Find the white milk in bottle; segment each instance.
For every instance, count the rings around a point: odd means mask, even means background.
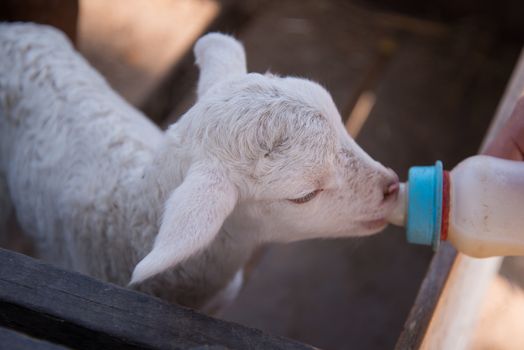
[[[389,219],[391,223],[406,227],[408,242],[432,245],[436,250],[441,240],[449,240],[456,249],[470,256],[477,257],[516,255],[524,255],[524,162],[505,160],[487,156],[474,156],[463,161],[448,173],[442,170],[442,164],[438,161],[435,166],[423,167],[412,167],[409,172],[408,182],[400,188],[397,205]]]

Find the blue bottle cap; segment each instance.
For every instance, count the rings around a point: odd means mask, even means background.
[[[443,171],[442,161],[437,161],[434,166],[425,166],[411,167],[409,171],[407,192],[408,196],[407,225],[406,224],[408,242],[417,244],[432,245],[434,250],[437,250],[440,242],[440,238],[442,211]]]

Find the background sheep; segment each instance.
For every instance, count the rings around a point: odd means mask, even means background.
[[[232,297],[241,285],[241,268],[255,247],[266,242],[286,242],[319,237],[342,237],[371,234],[380,231],[386,224],[385,217],[392,208],[398,181],[395,174],[370,158],[347,134],[330,96],[322,87],[308,80],[246,73],[245,55],[242,46],[232,38],[219,34],[209,34],[196,42],[195,53],[201,72],[198,87],[198,102],[177,122],[164,133],[113,92],[101,77],[72,48],[62,34],[48,27],[29,24],[2,25],[0,32],[0,170],[20,225],[35,241],[38,256],[55,264],[123,285],[132,277],[132,285],[136,288],[184,305],[209,309]]]

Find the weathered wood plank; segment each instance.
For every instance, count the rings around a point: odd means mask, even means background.
[[[496,273],[501,262],[501,258],[481,259],[475,259],[456,252],[450,245],[446,244],[435,255],[396,346],[397,350],[414,349],[462,349],[467,348],[468,342],[474,327],[480,303],[491,280]],[[484,140],[490,140],[508,118],[517,99],[521,95],[524,88],[524,53],[522,53],[515,71]],[[481,153],[486,145],[485,141],[481,148]]]
[[[313,349],[308,346],[287,339],[269,336],[257,330],[211,318],[185,308],[170,304],[155,298],[120,287],[98,281],[89,277],[59,269],[20,254],[0,249],[0,326],[12,328],[39,338],[80,349],[136,349],[193,349],[200,348],[257,349]]]
[[[19,350],[66,350],[66,348],[58,345],[39,340],[18,332],[1,327],[0,328],[0,349]]]

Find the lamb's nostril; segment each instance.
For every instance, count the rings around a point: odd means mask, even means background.
[[[390,184],[387,188],[385,192],[385,195],[390,195],[396,193],[399,189],[399,183],[397,182]]]
[[[389,183],[384,187],[383,192],[383,199],[384,201],[394,196],[398,193],[399,189],[399,183],[398,179],[397,179],[392,182]]]

